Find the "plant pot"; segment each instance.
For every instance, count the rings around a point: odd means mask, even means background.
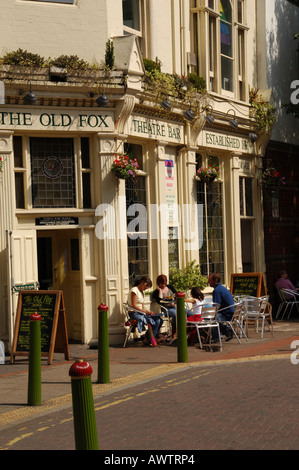
[[[216,176],[207,176],[205,177],[199,177],[200,181],[204,183],[208,183],[206,184],[210,183],[214,182],[214,181],[216,178]]]

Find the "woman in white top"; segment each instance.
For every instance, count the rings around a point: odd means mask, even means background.
[[[131,319],[137,320],[137,325],[139,333],[144,330],[146,325],[148,326],[148,330],[145,338],[143,342],[146,345],[152,345],[156,346],[157,344],[155,340],[156,336],[162,325],[163,321],[160,315],[158,315],[154,312],[144,309],[144,304],[145,298],[144,291],[153,285],[151,281],[146,275],[135,282],[134,287],[130,291],[128,295],[128,306],[138,310],[138,312],[133,311],[129,313]]]
[[[192,308],[187,313],[187,317],[188,317],[192,315],[201,315],[202,307],[205,304],[204,299],[204,295],[198,287],[193,287],[191,290],[191,296],[193,297],[185,301],[193,304]]]

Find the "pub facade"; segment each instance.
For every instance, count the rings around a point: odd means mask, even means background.
[[[142,59],[147,56],[154,60],[163,27],[155,34],[152,21],[159,16],[157,9],[145,9],[146,2],[130,2],[141,7],[138,11],[143,23],[145,13],[150,20],[141,43],[139,31],[132,28],[121,36],[116,19],[108,32],[114,44],[115,61],[113,70],[90,71],[71,73],[55,69],[27,70],[1,65],[0,78],[4,89],[0,109],[0,153],[1,161],[0,184],[0,262],[1,296],[0,337],[10,349],[19,289],[63,290],[66,312],[68,335],[71,340],[88,343],[97,338],[97,306],[103,303],[108,306],[110,344],[121,344],[124,334],[122,303],[127,299],[128,292],[137,276],[148,274],[155,285],[156,276],[162,273],[168,275],[170,267],[181,268],[194,259],[200,265],[203,276],[219,271],[225,284],[229,284],[231,274],[241,272],[264,272],[263,222],[261,181],[262,159],[268,139],[266,135],[252,137],[255,125],[245,89],[254,73],[249,66],[243,73],[243,83],[230,84],[231,76],[228,71],[228,81],[221,81],[219,55],[218,74],[212,76],[206,64],[200,64],[208,89],[200,99],[198,110],[190,116],[190,104],[178,98],[172,100],[171,110],[161,106],[145,83],[146,71]],[[222,14],[219,7],[225,5],[228,21],[232,23],[241,3],[243,16],[239,18],[239,39],[254,35],[254,15],[246,2],[213,2],[184,2],[184,13],[205,19],[220,32]],[[202,60],[190,30],[187,42],[180,46],[187,63],[176,65],[176,73],[195,72],[198,63]],[[138,163],[137,177],[127,180],[116,178],[111,169],[115,160],[125,154]],[[212,182],[199,177],[198,169],[217,167],[217,177]],[[165,56],[165,71],[171,73],[175,63],[175,47],[171,68],[166,60],[166,44],[161,47],[162,64]],[[50,15],[52,6],[25,0],[15,3],[38,8],[45,7]],[[84,8],[79,1],[63,5],[62,15],[69,8]],[[38,102],[27,104],[28,83]],[[171,12],[173,26],[178,20],[179,7]],[[251,59],[250,47],[244,42],[244,53]],[[169,7],[168,2],[161,2],[166,12]],[[222,56],[223,70],[229,66]],[[123,1],[123,12],[129,13]],[[108,37],[103,34],[102,46]],[[120,23],[126,24],[123,14]]]

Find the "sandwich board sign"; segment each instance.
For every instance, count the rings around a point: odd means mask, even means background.
[[[69,360],[69,353],[65,311],[64,300],[62,291],[22,290],[19,294],[11,355],[11,363],[13,363],[15,356],[29,356],[30,340],[30,316],[37,312],[41,317],[41,353],[42,357],[48,357],[48,364],[52,364],[53,352],[59,352],[64,353],[66,360]]]

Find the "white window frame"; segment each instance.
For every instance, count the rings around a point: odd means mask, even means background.
[[[221,94],[229,98],[244,101],[248,99],[246,72],[246,44],[248,28],[246,24],[246,0],[229,0],[232,7],[232,17],[230,22],[232,30],[232,57],[227,57],[232,63],[232,91],[222,88],[222,81],[221,58],[226,56],[221,53],[220,4],[220,0],[214,0],[214,9],[209,7],[209,0],[193,0],[190,11],[191,19],[191,45],[197,61],[197,65],[192,65],[193,71],[202,76],[206,80],[208,91]],[[242,18],[238,17],[238,11],[239,1],[242,1]],[[239,18],[242,22],[238,22]]]

